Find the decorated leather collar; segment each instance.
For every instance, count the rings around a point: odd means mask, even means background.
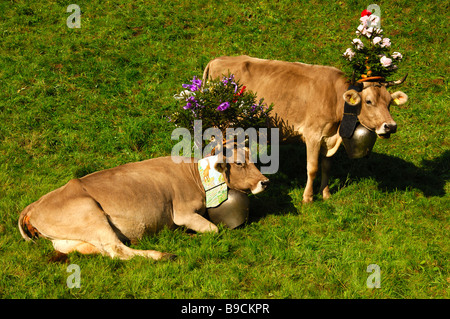
[[[353,134],[357,124],[358,120],[357,113],[357,109],[359,105],[351,105],[345,102],[344,107],[344,112],[342,120],[340,125],[339,132],[340,136],[344,138],[350,138]],[[352,89],[360,93],[363,89],[363,85],[349,85],[348,91]]]

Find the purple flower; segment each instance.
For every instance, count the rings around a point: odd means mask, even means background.
[[[229,82],[232,86],[233,84],[235,88],[234,93],[236,93],[238,88],[238,87],[234,80],[234,76],[232,73],[228,78],[226,77],[223,78],[222,83],[226,86],[227,86]]]
[[[230,107],[230,103],[228,102],[224,102],[220,104],[217,108],[218,111],[223,111],[229,108]]]
[[[202,84],[202,80],[198,79],[197,78],[195,75],[192,81],[191,80],[192,84],[182,84],[182,87],[188,89],[192,92],[194,92],[200,89]]]
[[[222,82],[225,86],[226,84],[227,86],[228,82],[234,82],[234,76],[232,73],[228,78],[226,77],[223,78]]]
[[[202,80],[198,79],[197,78],[195,75],[192,81],[193,84],[196,85],[198,89],[200,88],[202,84]]]
[[[187,109],[191,109],[195,104],[195,107],[198,107],[199,104],[198,103],[194,96],[191,96],[185,100],[188,102],[188,103],[182,108],[186,110]]]
[[[254,112],[258,109],[263,112],[265,111],[265,109],[267,106],[265,102],[263,102],[263,99],[260,99],[258,104],[255,104],[251,105],[251,109],[253,113]]]

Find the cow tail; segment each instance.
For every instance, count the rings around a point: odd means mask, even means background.
[[[20,215],[18,223],[18,225],[20,233],[25,240],[28,241],[32,240],[33,237],[39,237],[39,233],[36,228],[34,228],[31,224],[29,220],[30,207],[31,205],[24,209]]]
[[[202,81],[203,85],[205,85],[209,77],[209,73],[210,67],[211,62],[209,62],[206,67],[203,74]]]

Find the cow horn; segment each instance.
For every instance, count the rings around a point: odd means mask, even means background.
[[[408,75],[408,72],[402,79],[394,81],[389,81],[381,83],[386,87],[388,87],[402,84],[406,79]]]

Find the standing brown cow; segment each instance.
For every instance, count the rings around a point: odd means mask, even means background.
[[[321,190],[324,198],[329,198],[330,194],[328,184],[330,165],[330,157],[334,155],[342,141],[339,131],[344,111],[344,102],[357,107],[357,114],[359,122],[368,129],[375,132],[382,138],[387,138],[397,130],[397,125],[389,113],[390,104],[399,105],[404,104],[408,98],[406,94],[400,91],[390,94],[386,88],[393,85],[401,84],[404,80],[388,82],[368,82],[361,84],[361,93],[349,88],[349,80],[345,77],[343,72],[333,67],[306,64],[302,63],[260,59],[247,56],[228,57],[226,56],[211,60],[205,69],[203,77],[203,84],[208,79],[213,79],[230,73],[250,90],[256,92],[258,98],[263,98],[269,104],[274,103],[274,113],[296,132],[301,136],[307,147],[307,182],[303,196],[303,202],[311,202],[313,198],[313,182],[318,170],[319,154],[323,154]]]

